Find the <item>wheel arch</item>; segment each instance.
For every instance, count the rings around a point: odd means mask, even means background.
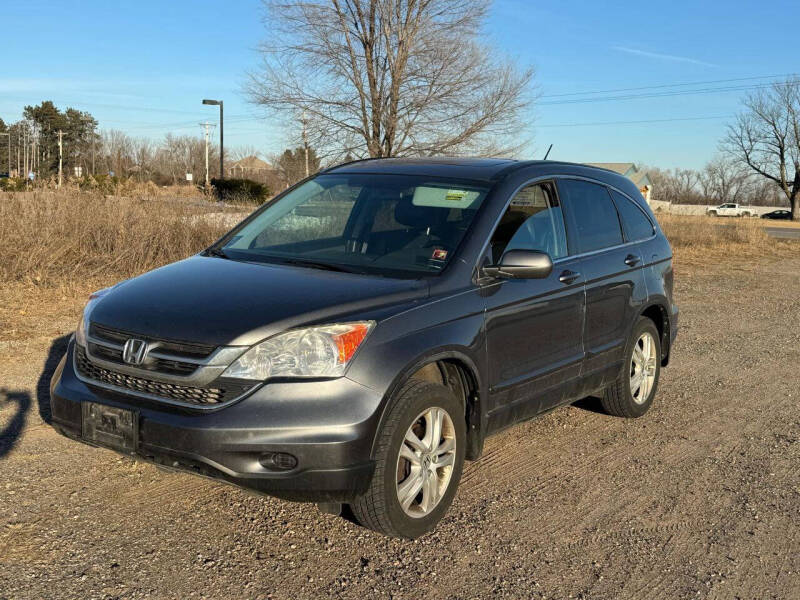
[[[485,409],[483,405],[485,394],[481,392],[483,383],[477,364],[464,352],[451,348],[434,350],[410,362],[401,369],[386,391],[380,417],[377,424],[370,454],[374,455],[377,437],[392,404],[392,399],[399,389],[411,379],[420,379],[443,385],[451,390],[463,404],[467,430],[466,459],[473,460],[479,458],[482,451],[486,428]]]
[[[669,313],[666,307],[662,303],[656,302],[651,302],[643,307],[639,316],[648,318],[654,323],[659,334],[662,355],[661,366],[667,366],[669,362],[670,352],[670,328]]]

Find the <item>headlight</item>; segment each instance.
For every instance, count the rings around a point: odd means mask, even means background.
[[[108,287],[94,292],[90,294],[89,299],[84,309],[79,323],[75,333],[76,342],[80,345],[84,347],[87,345],[87,337],[89,322],[89,315],[92,307],[97,300],[107,294],[112,288]]]
[[[222,376],[243,379],[264,380],[274,377],[297,377],[302,378],[325,377],[339,377],[343,375],[351,359],[374,325],[373,321],[365,321],[305,328],[289,331],[266,340],[252,347],[227,368]]]

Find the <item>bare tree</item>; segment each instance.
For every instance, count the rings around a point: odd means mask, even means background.
[[[201,138],[187,135],[179,136],[167,133],[156,155],[156,168],[158,172],[169,177],[172,183],[176,184],[185,180],[185,174],[190,173],[198,175],[204,171],[205,151],[205,142]],[[210,159],[211,165],[217,158],[218,146],[210,146]]]
[[[747,97],[744,102],[745,109],[737,118],[736,122],[730,126],[722,146],[729,154],[739,160],[755,173],[779,185],[789,202],[794,220],[800,220],[800,79],[793,78],[781,83],[776,83],[767,90],[761,90]]]
[[[132,156],[135,170],[140,181],[142,181],[149,177],[152,171],[154,159],[154,147],[151,141],[146,138],[140,138],[133,141],[132,146]]]
[[[529,101],[530,69],[518,70],[511,62],[497,57],[480,39],[479,33],[487,14],[490,0],[265,0],[270,39],[261,46],[263,61],[261,70],[252,75],[247,89],[251,100],[274,114],[305,120],[309,143],[325,155],[382,157],[410,155],[459,154],[509,154],[521,147],[521,116]]]
[[[254,145],[242,145],[233,148],[230,152],[230,155],[229,159],[233,161],[237,161],[254,156],[258,158],[262,158],[262,154]],[[229,154],[226,150],[226,156]]]
[[[706,204],[705,198],[699,190],[700,175],[697,171],[690,169],[683,169],[677,168],[670,170],[665,170],[653,167],[646,167],[646,172],[653,183],[655,199],[675,204]]]
[[[718,203],[732,202],[737,203],[750,203],[752,198],[753,184],[750,172],[746,171],[740,163],[724,156],[719,156],[708,162],[697,178],[704,197]]]
[[[119,176],[126,174],[133,164],[133,140],[126,134],[119,130],[106,130],[101,133],[100,153],[106,167],[105,171],[112,171]]]

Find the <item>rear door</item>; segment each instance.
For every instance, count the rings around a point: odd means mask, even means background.
[[[563,178],[557,182],[567,217],[571,248],[576,248],[580,258],[578,269],[584,277],[586,296],[586,310],[583,338],[585,357],[582,372],[582,394],[593,393],[616,377],[621,366],[630,330],[641,304],[647,297],[642,269],[643,259],[636,243],[626,241],[618,212],[607,187],[601,183],[578,179]]]
[[[575,265],[577,260],[569,257],[562,210],[553,182],[524,185],[512,199],[491,240],[488,260],[496,264],[507,250],[527,249],[547,252],[555,263],[553,271],[549,277],[542,279],[500,279],[481,282],[486,304],[486,339],[490,386],[494,407],[490,414],[490,429],[496,429],[532,415],[563,400],[578,380],[583,357],[582,340],[584,300],[583,281]]]

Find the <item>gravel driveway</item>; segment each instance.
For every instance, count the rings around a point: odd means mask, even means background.
[[[0,345],[0,433],[0,598],[410,598],[612,598],[616,599],[697,598],[800,598],[800,302],[800,259],[716,271],[678,266],[676,277],[682,324],[672,364],[664,373],[655,406],[645,418],[631,421],[604,416],[591,398],[490,438],[481,461],[469,463],[452,510],[435,532],[413,543],[387,539],[306,506],[253,496],[237,489],[187,475],[166,473],[107,451],[85,447],[57,436],[41,419],[46,416],[44,365],[51,368],[63,346],[63,338],[51,351],[52,334]],[[53,326],[66,333],[78,313]]]

